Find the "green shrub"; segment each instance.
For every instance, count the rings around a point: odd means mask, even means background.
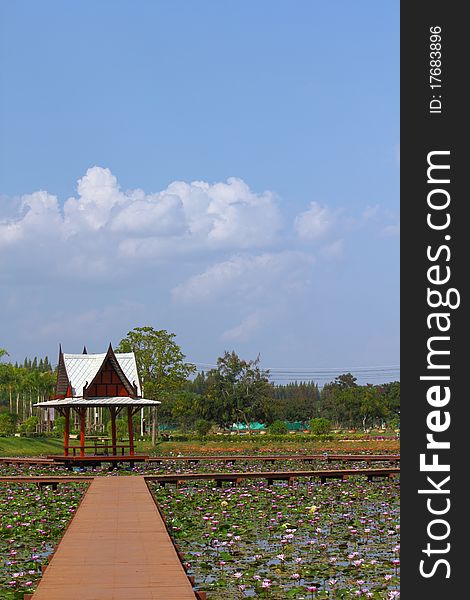
[[[122,419],[116,419],[116,436],[118,440],[122,440],[124,438],[128,436],[128,427],[127,422]],[[112,431],[111,420],[107,425],[107,431],[110,438],[112,437]]]
[[[65,422],[66,420],[64,416],[58,416],[55,418],[54,427],[54,431],[58,436],[62,436],[64,434],[65,428]]]
[[[332,423],[328,419],[324,418],[314,418],[309,421],[309,429],[312,434],[319,435],[326,434],[330,432],[332,428]]]
[[[288,434],[288,426],[285,422],[280,420],[276,420],[269,426],[268,430],[269,434],[279,435],[283,435]]]
[[[6,435],[10,435],[14,433],[15,429],[15,420],[14,416],[8,413],[4,412],[0,414],[0,434]]]
[[[37,427],[38,423],[39,420],[37,416],[30,416],[20,425],[19,430],[20,432],[25,433],[30,433],[35,432]]]
[[[198,419],[195,423],[195,429],[199,437],[205,437],[209,432],[212,426],[211,422],[204,419]]]

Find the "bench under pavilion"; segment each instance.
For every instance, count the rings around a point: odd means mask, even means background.
[[[58,372],[54,398],[48,401],[38,403],[34,406],[46,409],[52,408],[65,418],[63,457],[51,457],[67,463],[77,462],[81,463],[102,461],[131,462],[148,457],[135,454],[133,416],[144,407],[157,407],[161,402],[143,398],[134,353],[115,353],[110,343],[106,353],[96,354],[89,354],[84,347],[82,354],[66,354],[59,350]],[[86,446],[85,441],[85,429],[87,408],[109,408],[111,421],[111,446],[105,448],[105,453],[99,451],[97,444]],[[127,419],[129,442],[126,446],[117,444],[116,419],[123,410],[127,410]],[[71,411],[77,413],[80,427],[80,446],[69,446]],[[87,454],[86,450],[94,448],[94,455]]]

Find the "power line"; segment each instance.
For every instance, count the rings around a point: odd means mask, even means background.
[[[367,366],[353,367],[350,365],[347,367],[324,367],[331,370],[346,369],[352,369],[350,368],[359,369],[377,369],[377,368],[381,369],[386,368],[384,369],[393,368],[399,368],[399,365],[375,365]],[[302,370],[306,369],[311,370],[316,370],[316,368],[296,367],[288,366],[290,367],[267,367],[270,368],[284,370],[289,370],[293,369]],[[216,366],[216,363],[210,363],[199,361],[191,361],[197,365]]]
[[[362,380],[376,381],[383,382],[383,381],[398,380],[400,375],[400,365],[376,365],[374,366],[346,367],[311,368],[299,367],[270,367],[263,369],[269,372],[269,377],[272,382],[276,384],[281,384],[291,382],[310,382],[322,384],[332,381],[335,377],[345,373],[350,373]],[[216,369],[218,365],[211,363],[196,362],[195,364],[199,373],[204,372],[210,369]]]
[[[284,367],[286,368],[278,367],[267,367],[267,369],[273,372],[286,372],[290,373],[301,372],[310,372],[314,373],[319,372],[323,373],[334,372],[343,371],[341,372],[349,371],[353,371],[357,372],[368,371],[395,370],[399,370],[400,367],[395,365],[391,366],[383,366],[365,367],[331,368],[296,368]]]
[[[369,373],[392,372],[400,371],[400,366],[396,365],[391,365],[389,366],[352,367],[307,368],[293,367],[267,367],[262,369],[268,371],[274,375],[304,375],[328,375],[328,374],[352,372],[357,373]],[[195,362],[196,367],[203,368],[217,368],[217,364]]]

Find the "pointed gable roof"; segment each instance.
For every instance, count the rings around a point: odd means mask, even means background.
[[[134,353],[114,353],[111,346],[106,353],[94,354],[62,354],[62,360],[63,362],[62,371],[65,375],[67,381],[67,385],[71,385],[71,392],[70,396],[77,397],[83,397],[84,388],[87,383],[89,388],[109,356],[114,371],[119,374],[119,379],[122,383],[128,392],[139,397],[141,396],[141,391],[136,362]],[[61,373],[60,364],[61,360],[59,355],[59,377]],[[59,380],[56,395],[59,396]],[[66,391],[61,392],[62,397]],[[135,382],[136,390],[134,387]]]
[[[92,396],[122,396],[127,395],[131,397],[137,396],[137,386],[134,380],[134,385],[130,382],[120,365],[110,343],[107,352],[99,368],[95,374],[91,382],[86,382],[83,388],[83,396],[89,397]],[[109,393],[107,389],[109,385],[116,389],[115,393]],[[104,371],[107,371],[107,377],[102,375]],[[121,392],[118,391],[117,387],[121,388]]]
[[[67,372],[64,355],[62,349],[61,345],[59,345],[59,349],[58,370],[57,380],[55,392],[56,398],[65,398],[72,391],[69,377]]]

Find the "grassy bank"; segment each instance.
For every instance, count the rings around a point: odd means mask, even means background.
[[[348,452],[400,452],[399,440],[369,440],[365,439],[324,441],[316,440],[295,439],[295,436],[290,436],[283,440],[264,440],[261,436],[251,440],[242,436],[237,439],[214,441],[195,440],[181,441],[166,441],[160,443],[154,448],[150,442],[136,442],[136,452],[155,455],[183,454],[181,455],[216,454],[315,453],[323,451]],[[0,456],[44,456],[52,454],[63,454],[63,440],[58,438],[38,438],[0,437]]]
[[[206,441],[202,440],[178,441],[168,441],[158,444],[155,449],[149,442],[139,442],[138,447],[139,451],[154,455],[180,454],[185,455],[210,454],[241,454],[260,453],[264,454],[275,453],[315,453],[325,451],[348,452],[372,452],[376,453],[389,452],[399,453],[400,449],[399,439],[381,441],[373,440],[351,440],[315,441],[296,440],[289,436],[286,440],[264,441],[261,437],[255,440],[243,438],[236,441]]]
[[[53,454],[61,454],[63,451],[63,440],[56,438],[37,438],[15,437],[0,437],[0,456],[16,457],[19,456],[35,456]]]

